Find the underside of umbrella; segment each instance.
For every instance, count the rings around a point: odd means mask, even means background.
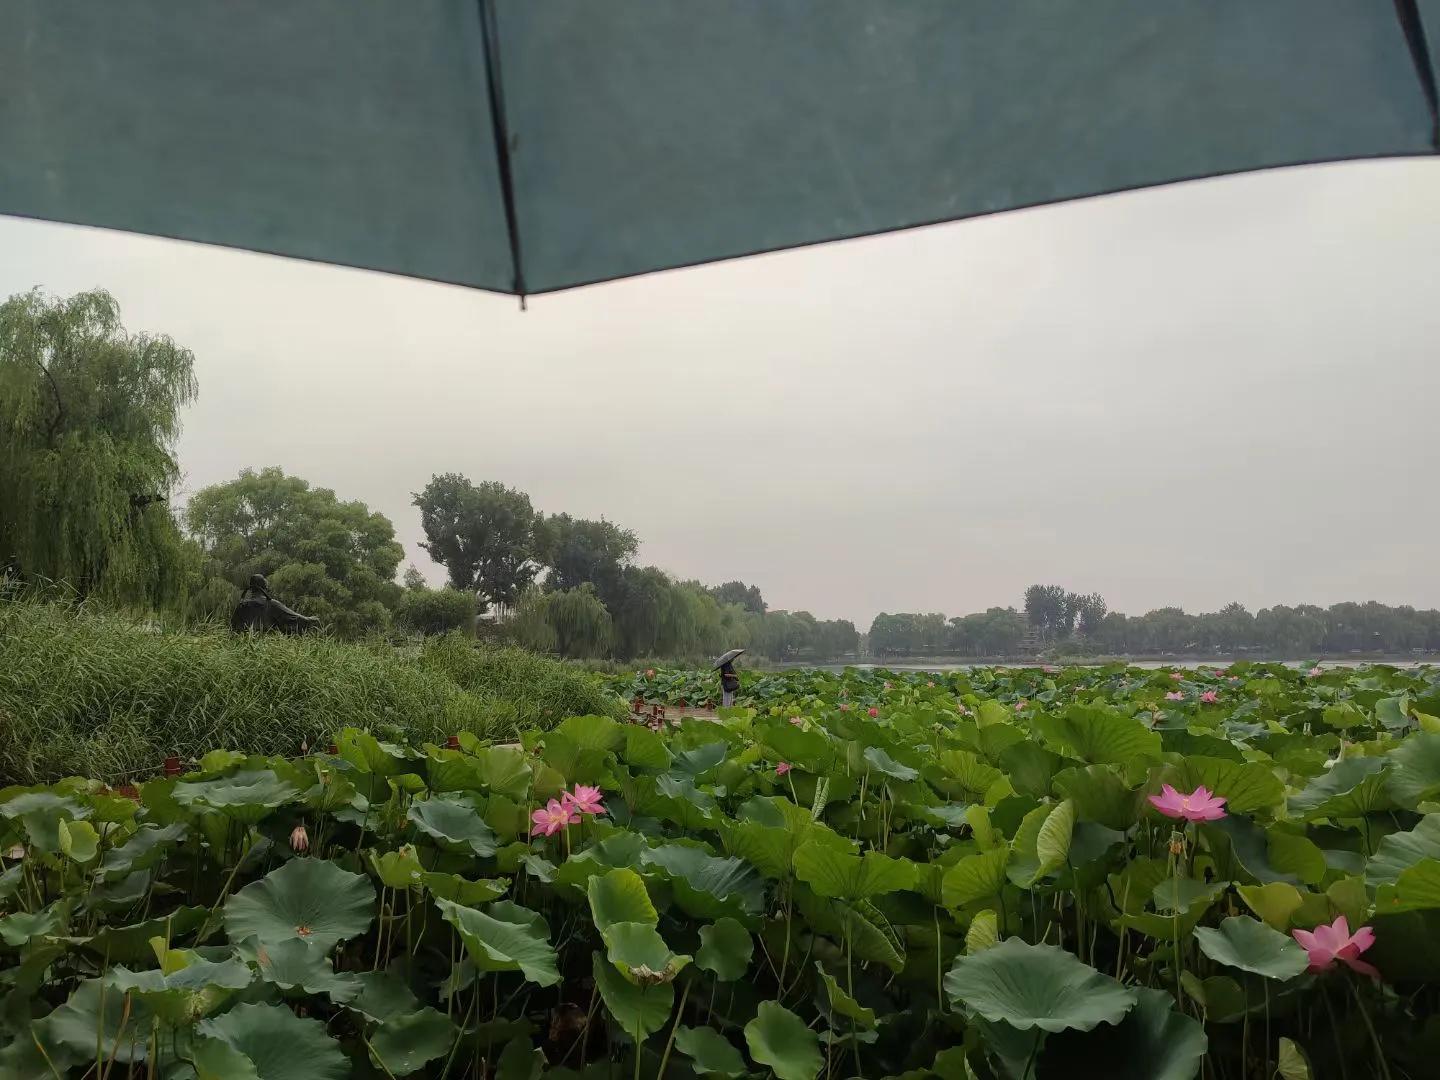
[[[1436,153],[1435,49],[1440,36],[1440,0],[995,0],[313,0],[289,4],[239,4],[231,0],[136,0],[101,4],[0,0],[0,213],[174,237],[522,294],[1186,179],[1295,164]]]

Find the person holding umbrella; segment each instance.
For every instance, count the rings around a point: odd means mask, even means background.
[[[730,649],[716,660],[715,668],[719,671],[722,691],[722,707],[729,707],[733,705],[740,685],[740,680],[733,666],[736,659],[747,650],[743,649]]]

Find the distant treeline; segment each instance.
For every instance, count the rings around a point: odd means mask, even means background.
[[[1260,654],[1300,658],[1336,654],[1405,654],[1440,651],[1440,611],[1372,602],[1342,602],[1326,608],[1314,605],[1273,606],[1254,613],[1234,602],[1215,612],[1190,614],[1177,607],[1164,607],[1135,617],[1109,611],[1099,594],[1079,595],[1055,586],[1033,586],[1026,592],[1024,609],[992,608],[985,612],[947,619],[943,614],[881,614],[871,623],[868,650],[876,656],[927,655],[1002,656],[1046,649],[1084,653],[1129,654]]]

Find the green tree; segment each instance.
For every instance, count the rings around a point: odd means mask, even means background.
[[[736,580],[727,582],[710,590],[721,604],[735,604],[754,614],[764,615],[768,609],[759,587]]]
[[[476,599],[474,594],[450,588],[432,589],[423,586],[406,588],[400,598],[396,612],[396,623],[405,629],[427,636],[437,635],[455,631],[471,631],[477,611]]]
[[[421,510],[422,526],[427,539],[422,545],[431,557],[446,568],[451,586],[462,591],[477,591],[493,604],[514,604],[538,574],[541,538],[536,534],[541,521],[527,494],[492,481],[476,485],[457,473],[434,475],[424,489],[413,496],[414,505]]]
[[[562,656],[576,658],[601,657],[609,654],[613,643],[613,627],[611,617],[592,585],[587,583],[574,589],[550,593],[546,599],[547,620],[555,633],[556,647]]]
[[[257,472],[247,469],[235,480],[207,487],[193,497],[185,513],[186,525],[222,575],[238,588],[254,573],[267,576],[273,594],[304,614],[318,617],[325,629],[350,637],[386,627],[403,590],[393,581],[404,552],[388,519],[357,501],[341,502],[330,489],[312,488],[309,483],[273,467]]]
[[[167,504],[180,472],[173,452],[182,409],[196,394],[192,353],[165,336],[126,332],[116,303],[108,293],[97,290],[62,299],[49,298],[38,291],[17,295],[0,305],[0,560],[15,556],[27,574],[68,582],[82,594],[152,605],[179,593],[180,536]]]
[[[578,519],[563,513],[550,516],[537,523],[536,545],[540,558],[549,569],[546,586],[557,591],[574,589],[586,583],[593,584],[607,602],[618,587],[622,572],[638,550],[639,540],[635,533],[603,520]]]

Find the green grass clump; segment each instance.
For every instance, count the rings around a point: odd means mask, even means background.
[[[0,783],[33,783],[77,774],[118,783],[126,773],[153,770],[168,753],[191,760],[216,747],[258,754],[295,754],[303,744],[322,748],[340,726],[360,726],[392,739],[439,742],[462,730],[499,741],[513,737],[518,724],[542,726],[564,716],[568,701],[583,701],[588,712],[617,699],[563,665],[508,650],[478,653],[474,663],[444,660],[470,648],[459,640],[426,648],[418,659],[382,644],[348,644],[321,637],[237,637],[219,630],[174,634],[115,616],[56,604],[4,602],[0,604]]]
[[[460,635],[428,639],[414,663],[423,671],[444,676],[466,692],[483,700],[498,723],[515,730],[549,727],[568,716],[605,715],[620,719],[626,715],[625,705],[598,677],[573,665],[540,656],[520,648],[485,644],[477,645]]]

